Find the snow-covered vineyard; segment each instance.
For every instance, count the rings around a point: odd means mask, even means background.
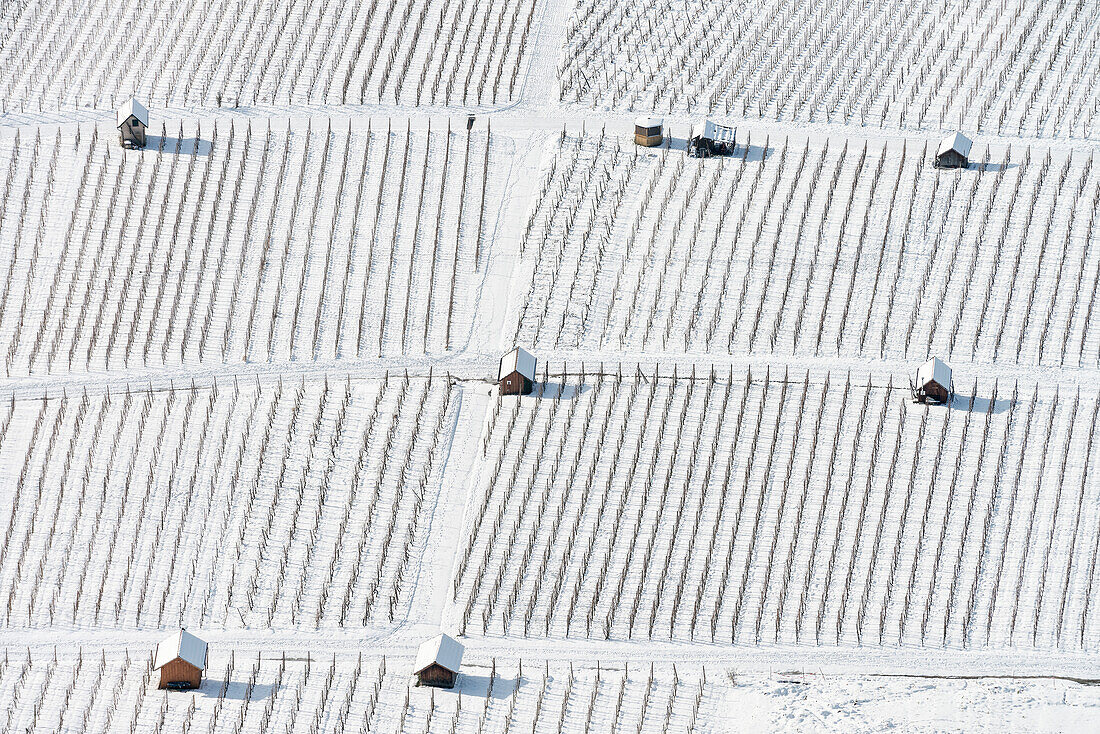
[[[915,682],[905,679],[855,680],[877,703],[870,707],[849,696],[854,683],[842,676],[729,674],[690,664],[627,665],[533,665],[520,659],[475,661],[460,696],[410,687],[397,658],[342,654],[327,657],[234,651],[212,661],[212,681],[202,693],[171,697],[148,689],[148,660],[134,652],[67,655],[34,659],[14,651],[0,661],[0,693],[21,706],[2,715],[9,730],[90,731],[269,731],[273,729],[313,731],[566,731],[722,731],[720,712],[742,726],[765,729],[790,724],[803,727],[830,724],[847,730],[912,724],[912,720],[895,708]],[[1055,723],[1070,729],[1088,725],[1090,711],[1088,699],[1077,694],[1077,684],[1056,681],[1027,685],[1033,699],[1021,699],[1022,685],[1003,681],[962,681],[945,684],[965,707],[973,731],[994,714],[1009,726],[1026,722],[1029,705],[1051,706],[1067,698]],[[820,715],[811,704],[816,697],[831,701],[835,709]],[[949,720],[931,711],[923,715],[930,726]]]
[[[734,113],[801,122],[839,121],[910,128],[959,126],[996,134],[1095,135],[1100,101],[1100,27],[1095,23],[1098,7],[1094,0],[1043,2],[1014,0],[961,3],[950,0],[887,0],[875,3],[817,3],[806,0],[767,0],[756,4],[708,2],[694,12],[681,0],[641,3],[628,0],[580,0],[567,29],[566,52],[559,66],[562,100],[603,108],[661,112]]]
[[[1088,730],[1100,709],[1100,370],[1100,8],[1094,0],[886,0],[858,3],[577,0],[125,3],[115,0],[10,0],[0,13],[0,732],[425,732],[1030,731]],[[707,129],[729,136],[708,149]]]
[[[444,351],[469,335],[471,283],[481,245],[497,222],[494,212],[485,213],[487,197],[500,197],[486,130],[409,130],[407,121],[373,120],[359,127],[321,119],[294,126],[289,120],[183,125],[150,140],[149,151],[122,156],[113,137],[92,126],[0,136],[0,170],[7,171],[0,195],[0,248],[6,260],[0,311],[7,374],[51,374],[149,366],[250,361],[280,362]]]
[[[502,0],[491,3],[438,0],[356,0],[350,3],[243,0],[190,3],[133,4],[122,0],[98,0],[84,3],[59,0],[16,0],[0,8],[0,109],[45,110],[84,106],[112,108],[135,93],[156,106],[240,107],[259,104],[359,104],[384,101],[412,104],[485,104],[507,102],[513,97],[532,29],[536,0]]]
[[[749,131],[733,157],[699,163],[667,148],[650,154],[617,137],[597,132],[563,138],[549,158],[525,233],[523,249],[534,272],[515,321],[518,341],[550,349],[781,354],[812,357],[882,357],[919,360],[928,354],[992,362],[1096,367],[1100,362],[1100,320],[1094,318],[1100,274],[1100,249],[1094,245],[1100,169],[1093,169],[1093,154],[1056,152],[1039,146],[976,151],[979,168],[955,173],[934,170],[927,141],[875,142],[837,138],[772,137]]]
[[[324,731],[472,731],[505,732],[515,730],[590,731],[633,730],[714,730],[714,722],[706,719],[729,689],[730,679],[693,665],[681,670],[674,666],[533,666],[518,659],[498,666],[494,659],[471,665],[464,697],[410,687],[399,666],[408,662],[370,656],[286,657],[243,653],[226,655],[214,662],[209,694],[174,700],[147,691],[148,661],[127,655],[81,654],[75,658],[39,661],[16,655],[0,662],[0,692],[7,698],[26,702],[21,718],[8,714],[8,730],[31,726],[65,732],[115,729],[221,731],[282,729]],[[96,690],[98,695],[88,698],[73,696],[73,690]]]
[[[438,480],[441,446],[456,412],[447,378],[417,379],[401,377],[361,382],[287,380],[269,386],[237,385],[18,402],[3,415],[3,454],[14,491],[13,512],[3,535],[0,571],[5,626],[162,627],[307,625],[317,628],[392,619],[408,602],[410,556],[423,542],[424,499]]]
[[[947,410],[911,404],[907,386],[828,373],[735,373],[670,375],[638,372],[572,378],[527,402],[505,397],[493,407],[468,525],[470,534],[453,579],[461,613],[458,628],[487,633],[612,638],[924,645],[935,647],[1031,646],[1097,648],[1100,622],[1092,598],[1098,551],[1100,507],[1085,472],[1092,459],[1098,399],[983,382],[968,387]]]

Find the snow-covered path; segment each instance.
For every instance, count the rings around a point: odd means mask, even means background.
[[[488,407],[490,386],[480,383],[468,383],[463,385],[459,395],[459,409],[454,432],[450,439],[439,495],[435,498],[426,543],[425,561],[422,565],[410,602],[410,624],[419,629],[426,628],[430,634],[451,629],[444,618],[447,596],[441,593],[450,583],[463,531],[463,522],[469,500],[469,488],[472,464]]]
[[[1090,681],[1100,680],[1100,671],[1094,655],[1068,652],[930,650],[913,648],[876,648],[785,646],[738,646],[660,641],[604,641],[466,636],[469,664],[482,665],[493,659],[540,664],[544,661],[646,665],[651,662],[714,666],[742,673],[792,671],[819,674],[886,675],[950,678],[955,677],[1075,678]],[[215,649],[233,649],[237,654],[262,653],[265,657],[309,652],[318,657],[364,650],[377,657],[412,658],[425,636],[435,634],[439,627],[426,622],[396,628],[386,626],[325,630],[207,630],[202,635]],[[143,651],[155,644],[161,633],[93,629],[75,631],[53,630],[48,633],[0,631],[0,646],[43,654],[55,649],[69,651],[81,647],[89,651]]]
[[[572,12],[575,2],[564,1],[543,3],[533,45],[539,52],[530,55],[517,103],[505,108],[541,110],[558,106],[560,85],[558,70],[559,58],[564,46],[567,19]]]
[[[464,382],[493,384],[500,352],[485,350],[433,358],[395,356],[378,359],[345,359],[309,362],[267,363],[175,368],[135,368],[124,371],[43,377],[35,376],[0,377],[0,397],[19,399],[70,396],[84,392],[93,395],[115,392],[182,389],[234,383],[270,385],[287,378],[380,378],[387,374],[425,377],[430,373]],[[626,374],[638,368],[646,374],[670,375],[675,366],[681,378],[687,378],[693,366],[699,379],[708,377],[712,369],[718,374],[771,371],[776,381],[786,369],[798,383],[808,373],[812,381],[824,379],[825,375],[851,374],[853,380],[884,386],[891,376],[897,389],[905,388],[905,381],[917,365],[910,360],[768,355],[696,355],[680,353],[560,350],[538,352],[540,376],[545,365],[550,377],[614,374],[620,366]],[[955,374],[957,393],[966,396],[973,380],[1025,386],[1054,385],[1088,394],[1100,393],[1100,373],[1091,368],[1022,366],[975,362]],[[495,314],[484,321],[487,335],[500,321]]]
[[[234,120],[285,126],[287,121],[304,127],[307,119],[332,120],[334,126],[345,127],[350,120],[354,128],[365,127],[368,121],[400,120],[403,127],[406,117],[413,130],[425,130],[430,122],[437,130],[445,119],[464,120],[471,114],[480,120],[491,119],[495,131],[579,131],[582,126],[590,131],[605,127],[609,133],[625,135],[632,132],[635,114],[562,104],[540,96],[546,89],[531,82],[533,100],[494,106],[449,106],[385,104],[343,105],[309,104],[206,109],[169,106],[157,112],[170,132],[182,122],[188,128],[196,123]],[[830,137],[861,142],[939,141],[939,129],[925,131],[874,125],[863,125],[840,122],[814,122],[798,123],[734,114],[721,116],[724,121],[756,137],[768,136],[777,140],[785,136],[818,140]],[[102,124],[105,131],[113,129],[114,111],[107,109],[80,108],[47,112],[0,114],[0,131],[61,131],[65,136],[78,129]],[[975,133],[971,136],[978,148],[988,144],[993,150],[1035,148],[1086,153],[1096,149],[1096,141],[1087,139],[1037,136],[1007,132],[999,135]],[[698,116],[674,112],[663,116],[668,134],[682,145]]]

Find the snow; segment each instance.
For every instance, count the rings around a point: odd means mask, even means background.
[[[461,7],[438,0],[403,2],[326,4],[307,8],[220,0],[200,10],[190,5],[131,4],[108,0],[58,8],[36,0],[5,5],[0,42],[0,109],[53,109],[88,106],[114,108],[129,96],[140,96],[153,110],[167,106],[216,107],[321,102],[338,105],[388,101],[406,104],[500,104],[513,98],[530,47],[536,0],[518,0]]]
[[[514,372],[518,372],[523,376],[531,380],[535,380],[536,364],[536,358],[530,353],[521,347],[516,347],[501,358],[497,379],[501,380],[506,376]]]
[[[418,673],[430,666],[436,664],[450,671],[457,673],[460,667],[464,651],[463,645],[453,638],[444,633],[423,642],[418,649],[413,672]]]
[[[756,3],[708,2],[697,8],[680,2],[642,3],[625,0],[579,0],[570,16],[559,67],[562,102],[590,109],[652,113],[737,116],[807,123],[827,122],[906,129],[960,129],[1054,137],[1095,137],[1097,131],[1098,30],[1083,6],[1016,0],[1005,10],[999,6],[901,0],[862,4],[767,0]]]
[[[116,112],[116,126],[120,127],[128,120],[132,117],[141,122],[144,126],[148,127],[149,123],[149,112],[137,99],[130,97]]]
[[[866,141],[792,133],[776,136],[746,128],[734,156],[686,165],[682,156],[659,149],[643,152],[614,135],[566,135],[545,170],[523,243],[523,254],[534,270],[513,321],[512,337],[543,354],[550,351],[707,355],[781,355],[798,363],[808,358],[926,360],[931,354],[995,365],[1096,365],[1100,339],[1091,311],[1098,261],[1091,241],[1097,184],[1091,154],[1048,149],[992,148],[976,157],[982,170],[946,173],[933,169],[930,140]]]
[[[868,677],[848,675],[819,675],[797,673],[739,676],[736,685],[730,687],[721,707],[727,713],[728,730],[876,732],[896,728],[908,731],[952,731],[985,732],[1015,731],[1048,732],[1080,731],[1089,728],[1098,701],[1088,687],[1069,681],[984,678],[934,679],[915,677]]]
[[[153,665],[153,669],[157,670],[176,659],[181,659],[202,670],[206,668],[207,656],[207,643],[185,630],[182,629],[157,644]]]
[[[917,371],[916,382],[918,386],[926,386],[932,383],[939,385],[949,391],[951,390],[951,370],[944,362],[936,357],[933,358],[919,367]]]
[[[17,706],[5,717],[15,731],[33,727],[59,732],[175,729],[267,731],[275,720],[300,728],[314,722],[318,730],[445,731],[557,730],[573,732],[618,730],[728,732],[749,730],[874,732],[894,727],[912,731],[1081,731],[1090,728],[1099,701],[1095,685],[1067,678],[1041,677],[875,675],[782,667],[771,670],[748,670],[687,660],[648,662],[539,662],[517,657],[480,658],[465,665],[453,691],[413,687],[411,656],[270,650],[243,654],[214,653],[200,689],[166,696],[147,678],[148,664],[142,655],[113,650],[104,654],[70,653],[27,659],[25,651],[10,652],[0,675],[0,692]]]
[[[1089,601],[1099,505],[1086,491],[1096,459],[1086,446],[1099,403],[1045,390],[1008,392],[984,379],[944,409],[912,404],[905,373],[882,378],[776,369],[718,372],[626,367],[622,372],[550,373],[550,385],[538,388],[533,400],[501,400],[494,409],[475,479],[475,502],[466,515],[467,539],[457,568],[453,608],[444,618],[467,634],[560,638],[701,640],[726,643],[893,644],[987,649],[1007,645],[1092,648],[1100,631]],[[1066,452],[1081,456],[1081,462],[1060,463]]]
[[[679,731],[1084,730],[1095,720],[1100,526],[1095,428],[1100,411],[1100,248],[1095,247],[1100,185],[1096,156],[1100,28],[1093,3],[721,3],[532,0],[129,5],[18,0],[0,6],[0,689],[0,731]],[[211,644],[203,688],[190,695],[156,691],[157,641],[184,626]],[[415,688],[418,646],[447,631],[465,648],[456,691]],[[914,405],[907,391],[916,366],[953,367],[954,399],[945,406]],[[733,155],[699,161],[685,156],[688,134],[703,119],[738,130]],[[122,150],[114,126],[118,106],[137,96],[153,117],[145,150]],[[515,345],[514,367],[547,375],[530,396],[499,396],[492,371]],[[971,167],[937,171],[933,154],[965,129]],[[663,122],[661,147],[632,144],[636,121]]]
[[[937,153],[938,157],[950,151],[954,151],[965,157],[969,156],[972,145],[972,141],[960,132],[957,132],[944,138],[940,143]]]

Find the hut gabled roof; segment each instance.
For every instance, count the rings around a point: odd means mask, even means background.
[[[530,380],[535,381],[536,358],[531,354],[521,347],[517,347],[501,358],[498,374],[498,381],[510,374],[517,371],[523,376]]]
[[[919,368],[917,372],[917,384],[922,387],[932,383],[936,383],[949,391],[951,387],[951,370],[949,366],[938,358],[934,357]]]
[[[952,150],[965,157],[969,156],[972,145],[972,141],[960,132],[957,132],[944,138],[941,142],[937,152],[938,157]]]
[[[121,127],[130,117],[134,117],[140,121],[145,127],[148,127],[149,121],[149,114],[147,109],[139,102],[132,97],[116,110],[116,127]]]
[[[634,123],[636,127],[648,128],[659,127],[663,126],[663,118],[652,116],[640,116],[635,119]]]
[[[162,641],[157,645],[153,668],[156,670],[178,658],[183,660],[201,670],[205,670],[207,655],[207,643],[184,629],[180,629]]]
[[[464,652],[464,646],[456,640],[445,634],[441,634],[426,641],[419,646],[415,666],[414,674],[418,674],[432,665],[437,665],[454,673],[458,673],[460,665]]]

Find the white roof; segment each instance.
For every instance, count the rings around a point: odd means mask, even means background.
[[[659,127],[663,125],[663,118],[648,116],[642,116],[635,119],[634,124],[639,127],[651,128],[652,127]]]
[[[712,140],[718,142],[724,142],[735,143],[735,128],[727,126],[720,125],[711,120],[707,120],[695,125],[692,130],[692,137],[700,137]]]
[[[420,645],[417,653],[414,674],[418,673],[436,663],[451,672],[458,673],[460,665],[464,652],[464,646],[456,640],[445,634],[441,634],[426,641]]]
[[[937,155],[941,155],[952,150],[957,152],[964,157],[969,155],[972,145],[972,141],[960,132],[957,132],[944,138],[941,142],[938,150]]]
[[[142,124],[148,127],[149,121],[149,114],[147,109],[139,102],[132,97],[116,111],[116,126],[120,126],[132,116],[137,118]]]
[[[501,358],[498,376],[498,381],[515,371],[517,371],[523,376],[530,380],[535,381],[536,362],[536,358],[531,354],[521,347],[517,347]]]
[[[951,387],[951,370],[949,366],[938,358],[934,357],[920,367],[917,372],[917,382],[918,386],[924,386],[933,382],[949,390]]]
[[[181,629],[163,640],[157,645],[154,663],[154,670],[159,669],[168,663],[178,658],[182,659],[201,670],[205,669],[207,654],[207,643],[185,630]]]

